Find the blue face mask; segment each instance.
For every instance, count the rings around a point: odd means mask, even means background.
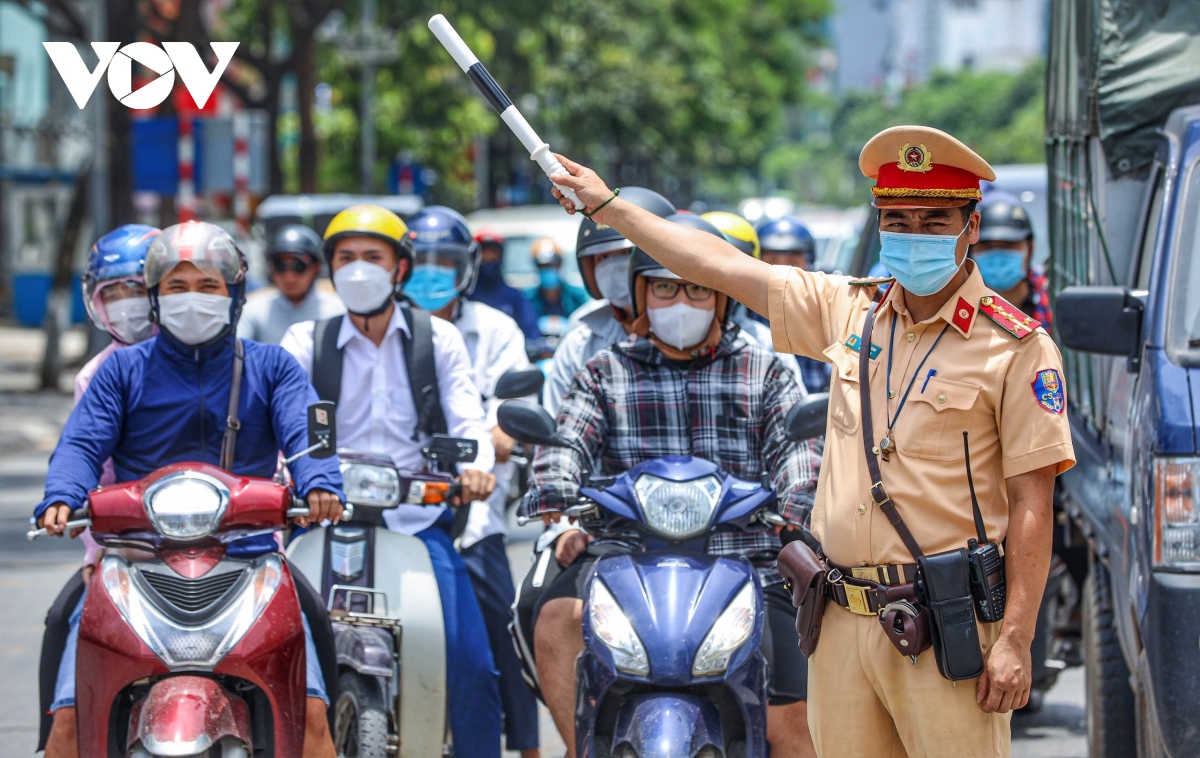
[[[502,274],[502,264],[499,262],[482,262],[479,268],[479,282],[487,284],[500,283]]]
[[[987,286],[1000,292],[1009,290],[1017,286],[1027,275],[1025,261],[1026,253],[1022,250],[1014,250],[1002,249],[975,254],[973,258]]]
[[[432,265],[417,265],[403,289],[403,293],[419,307],[432,312],[442,309],[457,296],[456,281],[456,269]]]
[[[539,268],[540,288],[547,290],[557,289],[561,283],[561,279],[559,270],[555,268]]]
[[[910,233],[880,232],[881,247],[880,260],[890,273],[905,290],[917,296],[927,296],[937,293],[947,285],[961,267],[956,260],[956,249],[958,240],[967,229],[969,225],[956,235],[933,235]]]

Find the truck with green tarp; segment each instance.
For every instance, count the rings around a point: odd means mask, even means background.
[[[1068,401],[1077,465],[1061,477],[1061,500],[1067,517],[1058,528],[1080,534],[1090,556],[1082,593],[1082,628],[1090,757],[1200,756],[1200,518],[1200,195],[1200,0],[1057,0],[1051,4],[1046,123],[1052,285],[1056,335],[1063,348]]]

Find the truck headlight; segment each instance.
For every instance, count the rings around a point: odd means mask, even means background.
[[[278,555],[268,554],[250,571],[249,581],[243,580],[240,592],[228,602],[223,610],[195,625],[183,624],[162,613],[147,597],[141,586],[143,580],[137,576],[125,559],[112,555],[103,557],[100,572],[105,590],[125,620],[138,636],[164,664],[173,669],[181,668],[211,670],[235,647],[265,609],[279,587],[282,575],[282,564]]]
[[[1180,569],[1200,570],[1200,521],[1197,517],[1196,503],[1200,495],[1200,458],[1161,458],[1156,461],[1155,476],[1154,543],[1154,562],[1156,567]]]
[[[707,529],[721,495],[721,483],[715,475],[683,482],[678,482],[643,473],[635,482],[634,491],[645,515],[648,526],[663,535],[675,539],[686,539],[702,533]]]
[[[390,466],[383,466],[367,463],[342,463],[341,470],[346,498],[350,503],[381,508],[392,508],[400,502],[401,481],[397,470]]]
[[[228,504],[230,495],[229,490],[221,481],[201,473],[190,471],[182,471],[162,477],[146,488],[143,497],[143,505],[152,524],[162,536],[183,542],[199,540],[209,536],[216,530]]]
[[[710,676],[724,673],[727,669],[732,656],[750,637],[753,631],[757,612],[754,586],[748,581],[716,620],[704,640],[694,660],[692,671],[694,676]]]
[[[628,618],[608,589],[598,577],[592,581],[589,603],[589,622],[594,633],[608,648],[613,658],[614,666],[621,671],[640,676],[649,675],[649,663],[646,651]]]

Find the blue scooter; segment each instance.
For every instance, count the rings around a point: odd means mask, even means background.
[[[587,581],[583,612],[584,651],[577,661],[576,753],[579,758],[760,758],[766,755],[767,663],[759,650],[765,617],[762,591],[754,568],[747,559],[706,555],[705,548],[713,531],[767,529],[784,522],[772,509],[776,494],[763,483],[738,479],[711,462],[686,455],[650,459],[616,477],[586,476],[580,491],[581,501],[567,511],[590,534],[633,529],[641,534],[646,551],[602,555]],[[528,445],[561,445],[553,419],[537,404],[513,400],[499,407],[498,424],[509,436]],[[827,396],[812,396],[797,404],[788,415],[788,437],[796,441],[823,433]]]

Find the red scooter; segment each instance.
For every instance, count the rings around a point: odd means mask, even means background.
[[[142,479],[92,491],[86,513],[77,511],[68,528],[88,526],[107,551],[90,585],[81,620],[76,662],[76,706],[79,754],[84,758],[174,756],[298,758],[303,752],[306,707],[304,630],[296,584],[283,557],[274,546],[274,533],[284,528],[290,517],[307,515],[307,509],[293,499],[290,489],[278,481],[237,476],[209,463],[176,463],[159,469]],[[332,433],[318,440],[306,453],[333,455]]]

